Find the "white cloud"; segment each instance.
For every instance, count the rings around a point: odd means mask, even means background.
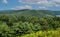
[[[60,0],[52,0],[55,1],[53,2],[60,3]]]
[[[6,4],[8,3],[7,0],[3,0],[3,3]]]
[[[36,4],[42,2],[46,1],[45,2],[47,1],[45,0],[19,0],[19,2],[23,3],[32,4]]]
[[[60,6],[60,0],[19,0],[20,3],[32,4],[35,4],[45,6],[50,6],[48,7],[53,6]]]
[[[13,8],[10,9],[15,10],[26,9],[32,9],[32,7],[28,5],[24,5],[26,6],[17,6]]]
[[[44,3],[48,3],[48,0],[20,0],[18,1],[22,3],[33,4],[39,4]]]

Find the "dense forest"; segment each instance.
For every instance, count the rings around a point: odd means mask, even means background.
[[[34,15],[31,12],[30,15],[32,14],[34,16],[26,17],[26,16],[24,16],[24,13],[23,16],[20,15],[15,15],[13,16],[13,14],[12,15],[9,15],[9,14],[0,14],[0,37],[60,37],[60,17],[57,17],[49,13],[50,14],[46,13],[47,14],[43,13],[44,17],[39,17],[39,16],[43,16],[38,13],[38,14],[35,14],[34,12],[36,11],[33,11],[34,14],[36,15]],[[49,16],[45,17],[45,15],[49,15]],[[29,14],[26,13],[26,14],[28,16]],[[50,15],[54,17],[50,17]],[[38,18],[37,16],[39,14]],[[40,13],[42,13],[41,11]],[[19,12],[19,11],[18,11]],[[16,13],[15,13],[16,14]],[[19,13],[18,14],[19,14]],[[44,14],[45,14],[45,15]]]

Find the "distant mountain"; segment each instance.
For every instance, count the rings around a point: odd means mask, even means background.
[[[23,10],[12,10],[4,11],[0,11],[0,14],[4,14],[11,15],[23,16],[28,17],[34,16],[41,17],[50,17],[60,14],[60,11],[56,11],[44,10],[33,10],[25,9]]]

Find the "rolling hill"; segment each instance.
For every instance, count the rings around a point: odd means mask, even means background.
[[[56,11],[44,10],[33,10],[25,9],[23,10],[12,10],[4,11],[0,11],[0,15],[3,14],[11,15],[14,16],[14,15],[21,16],[29,17],[33,16],[42,17],[50,17],[60,14],[60,11]]]

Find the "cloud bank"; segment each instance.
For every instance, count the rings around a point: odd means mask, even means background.
[[[10,9],[20,10],[19,9],[35,9],[37,6],[37,9],[48,9],[53,7],[56,8],[60,7],[60,0],[18,0],[15,2],[14,3],[18,2],[18,4],[25,4],[25,6],[16,6]],[[8,4],[8,0],[3,0],[4,5],[5,4]],[[31,5],[35,5],[35,7],[34,7]],[[30,4],[31,6],[29,6]],[[11,1],[12,1],[13,0],[11,0]],[[9,0],[9,2],[10,2],[10,1]],[[32,7],[33,7],[34,8],[32,8]]]
[[[46,6],[59,6],[60,4],[60,0],[20,0],[17,2],[29,4],[34,4]]]
[[[7,0],[3,0],[3,3],[6,4],[8,3]]]
[[[26,6],[17,6],[13,8],[10,9],[15,10],[26,9],[32,9],[32,7],[28,5],[24,5]]]

